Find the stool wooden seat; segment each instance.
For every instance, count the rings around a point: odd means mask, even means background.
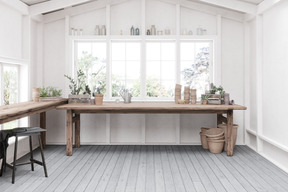
[[[2,134],[4,133],[10,137],[15,136],[15,144],[13,161],[10,165],[6,161],[6,156],[3,158],[2,167],[0,175],[1,176],[3,171],[3,169],[4,171],[6,166],[12,169],[12,181],[13,185],[15,181],[15,176],[16,166],[31,164],[31,170],[34,171],[34,163],[41,165],[44,169],[45,177],[48,177],[45,160],[43,150],[41,138],[40,133],[46,131],[46,130],[39,127],[20,127],[18,128],[6,130],[1,130]],[[29,136],[30,157],[30,162],[20,163],[21,164],[16,164],[17,155],[18,139],[19,136]],[[42,162],[38,161],[33,158],[32,141],[32,136],[34,135],[38,135],[38,138],[40,149],[42,160]],[[6,153],[7,152],[3,153],[6,154]]]

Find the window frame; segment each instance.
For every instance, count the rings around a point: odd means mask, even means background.
[[[158,102],[165,101],[174,102],[174,98],[160,97],[147,97],[146,94],[146,46],[147,42],[175,42],[175,84],[181,81],[180,44],[183,42],[210,42],[210,56],[209,63],[211,64],[210,77],[210,81],[215,84],[215,82],[219,81],[219,77],[221,74],[221,67],[217,58],[221,58],[219,55],[216,59],[216,54],[220,52],[220,51],[217,45],[219,44],[217,36],[177,36],[139,36],[109,36],[104,37],[99,36],[99,37],[84,36],[80,37],[70,37],[71,57],[72,69],[71,74],[75,75],[77,71],[75,60],[77,59],[77,52],[75,44],[77,42],[106,42],[106,95],[103,100],[112,102],[118,99],[121,99],[121,97],[112,97],[112,82],[111,78],[112,74],[112,59],[111,55],[112,49],[112,42],[140,42],[140,78],[140,97],[133,98],[134,101],[143,101]],[[69,58],[67,65],[71,70],[71,63],[69,66]]]

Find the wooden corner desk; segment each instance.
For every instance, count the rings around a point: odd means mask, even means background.
[[[0,124],[6,123],[15,120],[36,114],[40,114],[40,127],[44,129],[46,129],[46,111],[48,111],[56,108],[57,106],[62,105],[67,103],[67,99],[62,99],[53,101],[38,102],[30,101],[26,102],[22,102],[14,104],[8,105],[0,106]],[[46,145],[46,135],[44,131],[42,134],[41,132],[41,136],[43,147],[47,146]]]
[[[177,104],[165,102],[161,103],[151,102],[134,102],[129,104],[119,103],[104,103],[100,106],[95,105],[79,104],[70,104],[62,105],[55,108],[61,110],[66,110],[66,135],[67,139],[66,144],[66,156],[72,156],[72,152],[73,138],[72,134],[73,130],[73,123],[75,123],[75,147],[80,147],[80,114],[83,113],[137,113],[147,114],[156,113],[178,113],[182,114],[186,113],[191,114],[217,114],[217,124],[224,122],[227,123],[227,155],[232,156],[234,151],[233,148],[233,139],[232,135],[233,119],[233,110],[246,110],[246,107],[238,105],[208,105],[194,104],[196,105],[188,104]],[[222,115],[227,113],[227,118]]]

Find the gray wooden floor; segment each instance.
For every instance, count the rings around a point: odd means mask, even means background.
[[[50,192],[55,191],[103,192],[106,191],[129,191],[133,192],[142,191],[152,192],[157,191],[163,192],[168,191],[174,192],[179,191],[206,191],[210,192],[215,191],[223,192],[244,191],[250,192],[257,191],[288,191],[288,175],[277,167],[250,149],[246,146],[236,146],[234,157],[227,157],[225,153],[215,155],[210,153],[199,146],[82,146],[74,151],[74,155],[68,158],[65,154],[65,146],[47,146],[45,153],[49,177],[45,178],[42,166],[36,165],[34,172],[30,171],[30,165],[18,166],[16,173],[16,182],[13,186],[11,183],[11,170],[7,168],[6,172],[0,179],[0,192],[33,191],[37,192],[44,191]],[[39,151],[36,149],[35,156],[39,160]],[[23,161],[28,159],[27,155],[19,161]]]

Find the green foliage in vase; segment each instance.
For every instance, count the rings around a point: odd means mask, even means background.
[[[67,75],[63,75],[70,81],[70,83],[69,87],[72,95],[78,95],[82,92],[81,91],[85,90],[86,82],[86,76],[82,70],[78,70],[77,73],[77,78],[76,80],[71,77]]]
[[[60,97],[62,94],[62,90],[60,89],[55,88],[57,87],[47,86],[49,87],[44,88],[46,87],[40,88],[40,97]]]

